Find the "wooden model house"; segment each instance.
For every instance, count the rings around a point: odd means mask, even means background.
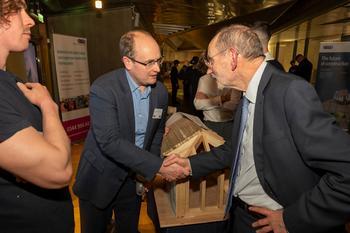
[[[161,227],[167,227],[190,224],[203,223],[223,220],[227,189],[228,185],[228,172],[223,170],[210,175],[199,180],[189,178],[187,179],[171,183],[158,183],[158,187],[155,188],[155,194],[157,209]],[[175,153],[183,157],[188,157],[203,151],[209,151],[211,148],[219,146],[224,143],[224,139],[214,132],[208,129],[197,117],[182,113],[176,113],[167,121],[167,125],[170,129],[169,133],[164,137],[162,147],[162,154],[165,156]]]

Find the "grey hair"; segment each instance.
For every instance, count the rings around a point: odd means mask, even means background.
[[[219,50],[222,50],[230,48],[235,48],[238,52],[240,54],[245,58],[251,60],[256,58],[260,56],[264,56],[263,49],[259,39],[252,29],[246,26],[238,24],[234,24],[220,30],[217,34],[216,48]]]
[[[135,54],[134,48],[135,46],[135,38],[137,35],[138,34],[143,34],[152,37],[152,35],[148,32],[140,29],[137,29],[129,31],[121,36],[119,43],[120,55],[121,57],[125,56],[129,57],[134,58]]]

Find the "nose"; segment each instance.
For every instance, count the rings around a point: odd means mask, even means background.
[[[156,64],[153,66],[154,72],[155,70],[158,74],[160,71],[160,66],[162,66],[158,63],[154,63]]]
[[[34,20],[32,19],[24,9],[21,10],[22,15],[23,25],[27,26],[29,28],[33,27],[35,24]]]

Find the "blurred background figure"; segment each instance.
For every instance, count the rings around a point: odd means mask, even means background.
[[[199,56],[193,56],[188,67],[186,69],[184,73],[184,79],[183,83],[184,87],[184,92],[183,111],[187,112],[187,113],[195,115],[201,118],[202,118],[202,116],[200,112],[196,110],[193,104],[197,89],[199,79],[202,76],[206,73],[206,68],[204,71],[205,65],[202,58],[201,62]]]
[[[258,21],[253,24],[252,28],[258,37],[262,46],[265,57],[265,61],[266,61],[274,66],[279,69],[284,71],[284,68],[280,62],[272,56],[268,49],[268,44],[272,34],[271,33],[268,22]]]
[[[311,62],[305,57],[301,54],[298,54],[295,58],[295,59],[298,63],[297,69],[296,72],[297,75],[305,79],[306,81],[310,82],[311,78],[311,75],[313,66]]]
[[[197,91],[194,100],[194,105],[197,110],[202,110],[204,117],[204,122],[206,126],[217,133],[221,136],[227,141],[231,136],[233,121],[235,112],[241,97],[241,92],[234,89],[224,88],[218,85],[217,81],[210,74],[206,74],[200,78]]]
[[[179,87],[178,78],[179,80],[179,75],[178,68],[177,68],[180,62],[178,61],[180,60],[174,60],[173,65],[171,69],[170,75],[172,90],[172,105],[175,106],[179,104],[177,101],[177,92]]]
[[[295,63],[295,60],[291,60],[290,63],[291,66],[290,67],[288,71],[289,73],[296,74],[297,72],[298,67]]]

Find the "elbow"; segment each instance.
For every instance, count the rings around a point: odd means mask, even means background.
[[[67,187],[70,183],[72,179],[73,174],[73,170],[71,164],[61,171],[54,173],[56,174],[51,174],[53,175],[49,181],[48,179],[48,181],[45,188],[53,189],[57,189],[65,187]]]
[[[57,177],[56,184],[60,187],[64,187],[69,185],[72,179],[73,173],[72,165],[70,164],[67,168],[60,172],[62,173]]]

